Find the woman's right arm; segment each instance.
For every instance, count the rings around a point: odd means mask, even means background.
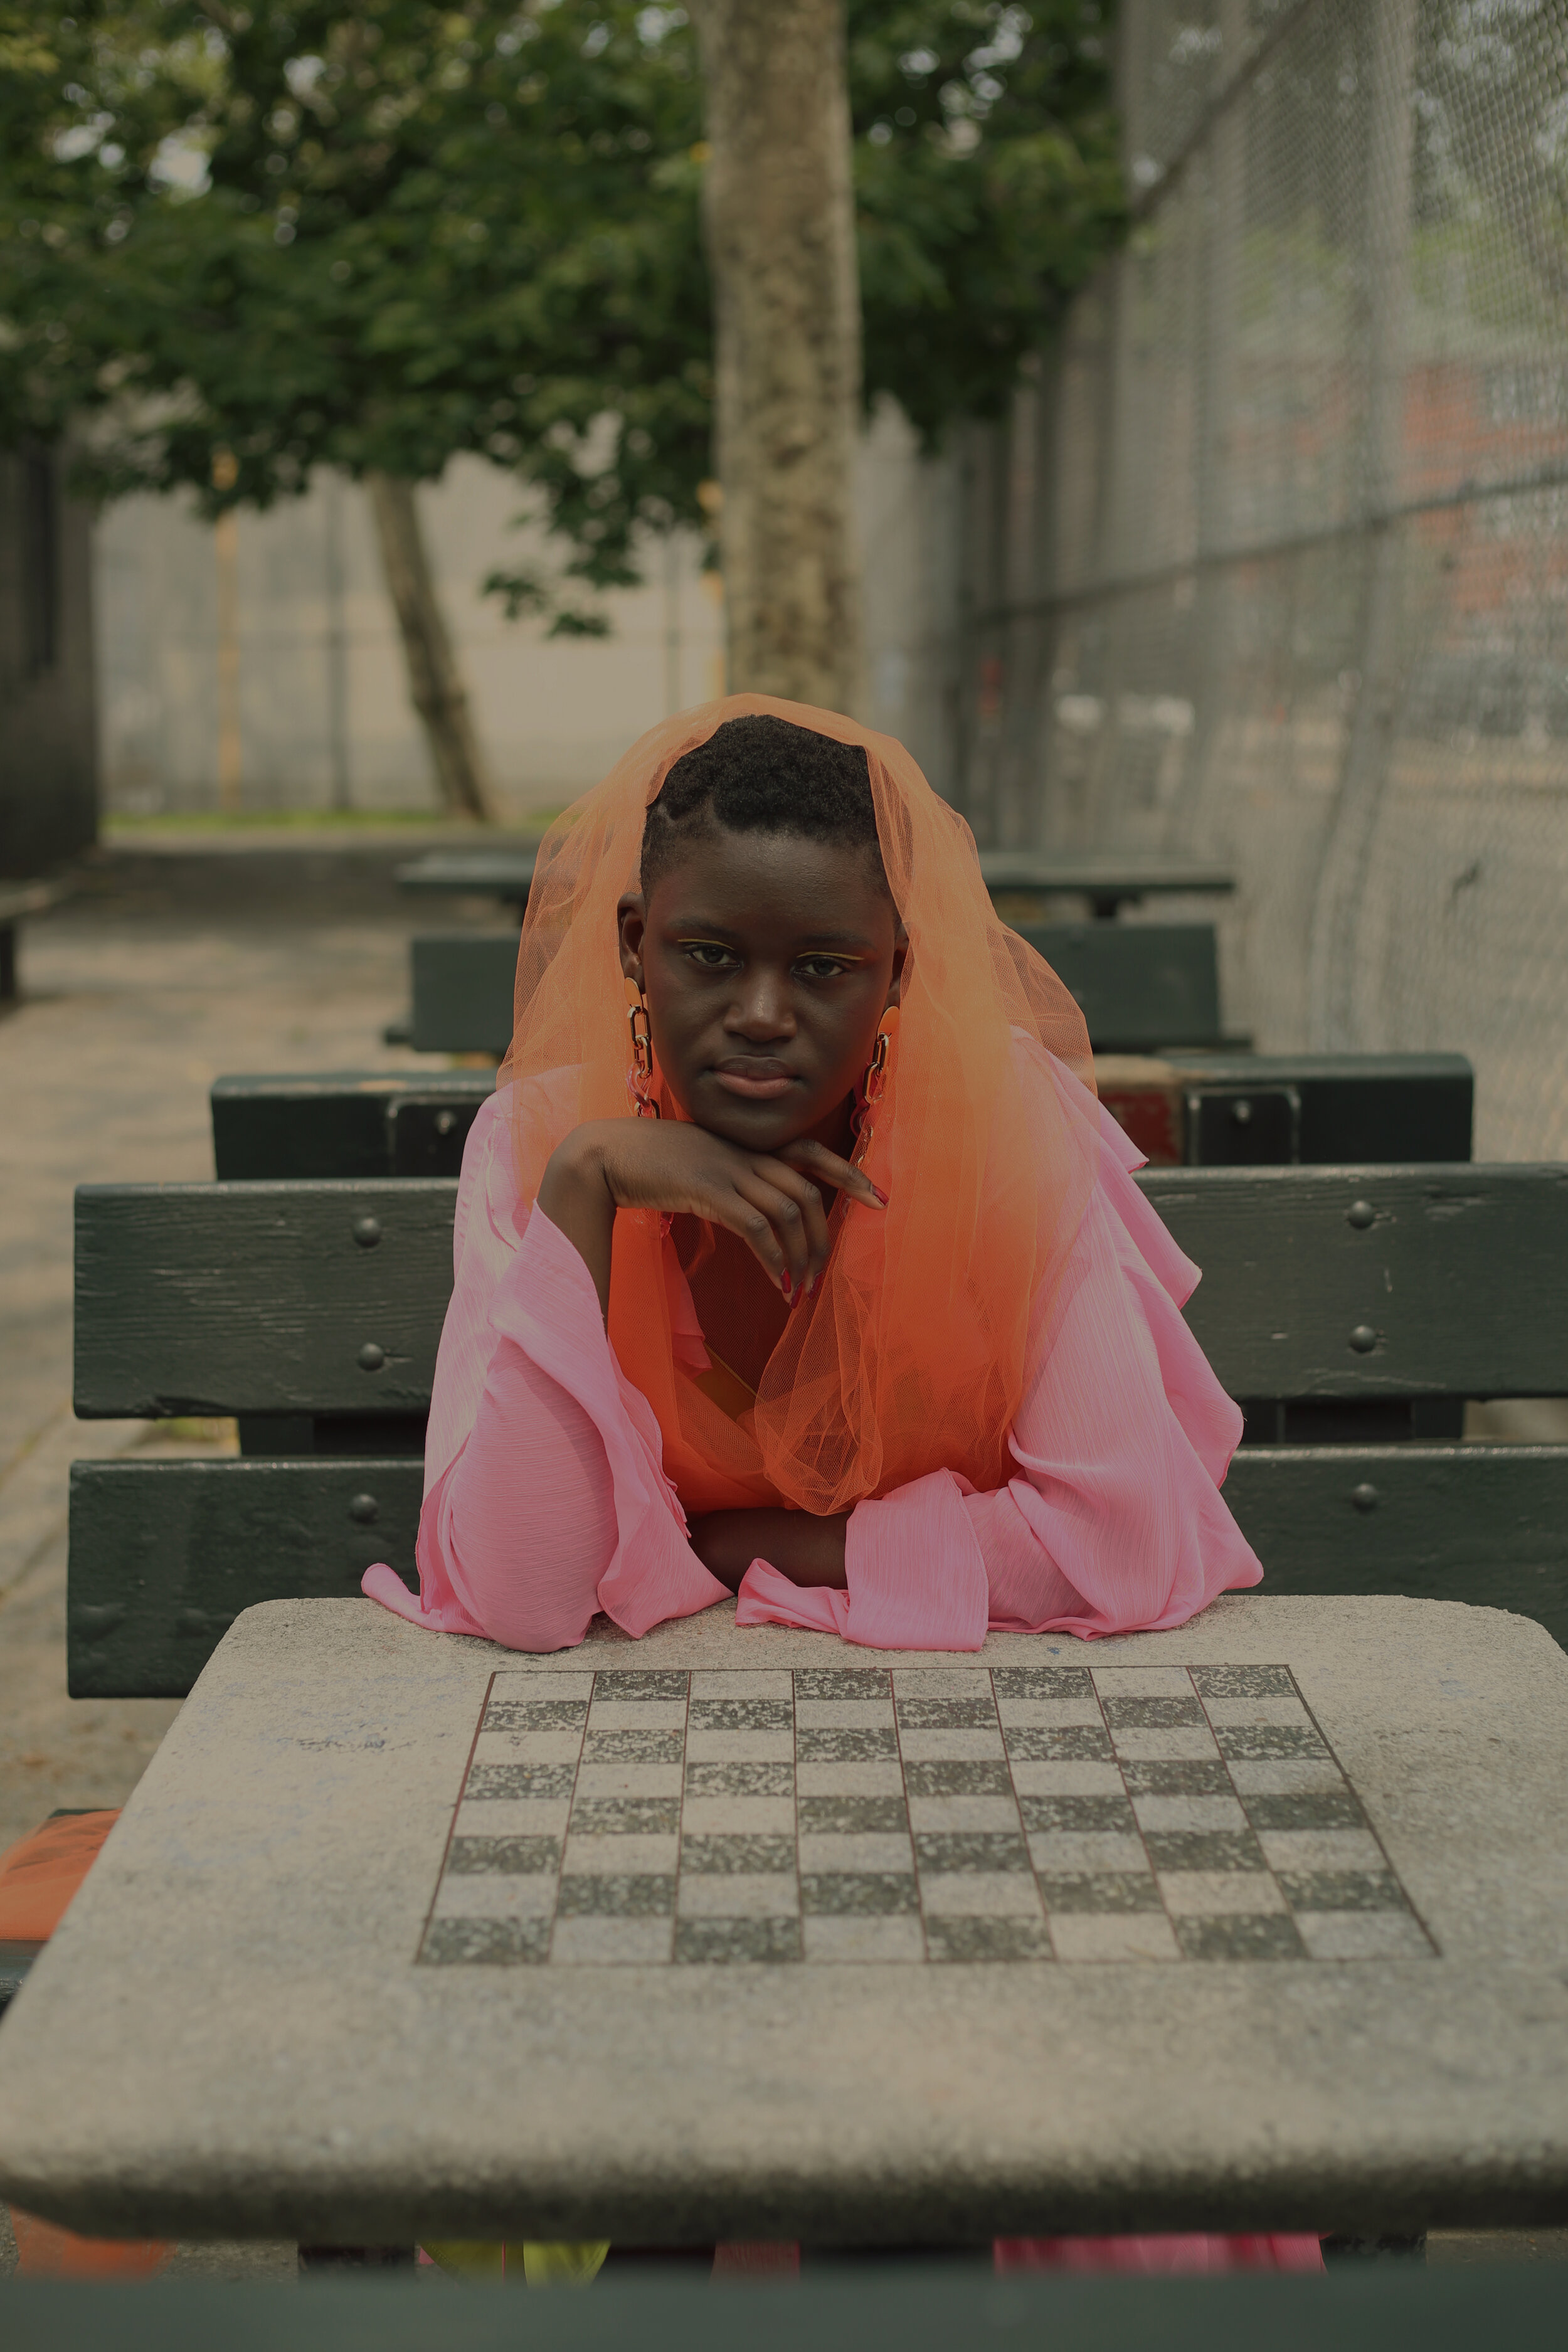
[[[607,1322],[614,1221],[620,1207],[692,1216],[727,1228],[748,1244],[773,1282],[787,1296],[808,1293],[826,1266],[831,1246],[822,1187],[846,1190],[865,1206],[880,1210],[885,1204],[866,1176],[812,1138],[800,1138],[775,1155],[746,1150],[688,1121],[624,1118],[585,1123],[573,1130],[552,1154],[541,1181],[537,1204],[577,1251],[594,1284]]]
[[[803,1282],[825,1261],[827,1240],[817,1189],[799,1169],[752,1159],[685,1122],[600,1121],[574,1129],[551,1159],[520,1244],[504,1117],[499,1104],[470,1140],[458,1210],[456,1279],[437,1362],[418,1551],[424,1619],[536,1652],[576,1644],[597,1609],[607,1608],[628,1631],[707,1605],[721,1592],[693,1553],[662,1473],[658,1426],[647,1405],[622,1379],[605,1334],[614,1219],[619,1205],[707,1214],[742,1233],[771,1272],[795,1265]],[[829,1182],[850,1175],[835,1156],[811,1144],[795,1150]],[[389,1582],[374,1596],[401,1605]]]
[[[520,1209],[512,1168],[510,1099],[503,1095],[484,1106],[468,1140],[454,1226],[454,1281],[437,1356],[426,1441],[426,1487],[417,1546],[421,1596],[416,1602],[388,1566],[369,1570],[364,1590],[397,1612],[440,1630],[484,1634],[515,1647],[542,1651],[572,1645],[583,1639],[616,1543],[615,1482],[599,1422],[625,1421],[594,1292],[580,1255],[546,1222]],[[555,1360],[546,1366],[529,1335],[548,1334]]]
[[[600,1389],[599,1413],[621,1410],[609,1379],[594,1375],[606,1345],[585,1271],[574,1252],[542,1217],[531,1217],[521,1247],[497,1286],[493,1305],[505,1321],[552,1326],[557,1345],[577,1359],[591,1398],[587,1404],[530,1352],[525,1338],[508,1336],[487,1318],[491,1348],[470,1430],[456,1457],[426,1498],[418,1549],[423,1581],[434,1570],[487,1637],[521,1650],[549,1651],[580,1643],[598,1606],[597,1591],[616,1550],[615,1484],[591,1394]]]

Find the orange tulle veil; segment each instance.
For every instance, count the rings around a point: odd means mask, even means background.
[[[652,1213],[623,1212],[616,1221],[609,1334],[623,1371],[650,1402],[663,1433],[665,1467],[689,1512],[773,1502],[829,1514],[944,1467],[990,1489],[1010,1475],[1006,1439],[1033,1370],[1029,1356],[1041,1294],[1059,1286],[1096,1175],[1095,1125],[1050,1085],[1038,1047],[1092,1084],[1088,1039],[1079,1008],[1047,964],[994,917],[968,826],[932,790],[903,746],[835,713],[755,695],[738,695],[686,711],[645,733],[604,781],[554,822],[542,845],[519,952],[513,1042],[500,1077],[513,1085],[512,1135],[521,1199],[532,1202],[549,1155],[575,1124],[627,1113],[628,1034],[617,942],[617,901],[637,880],[644,815],[672,763],[732,718],[764,712],[867,751],[884,869],[910,945],[897,1041],[867,1170],[889,1200],[884,1213],[839,1202],[828,1275],[790,1320],[764,1371],[754,1412],[732,1420],[682,1368],[672,1245]]]

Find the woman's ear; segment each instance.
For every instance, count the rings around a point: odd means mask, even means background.
[[[900,1005],[909,957],[909,940],[907,932],[900,923],[896,934],[891,977],[883,1010],[896,1009]]]
[[[617,908],[618,939],[621,969],[626,979],[635,982],[640,991],[644,987],[643,951],[646,931],[646,906],[641,892],[628,892],[620,899]]]

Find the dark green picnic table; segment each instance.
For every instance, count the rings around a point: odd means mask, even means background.
[[[1235,873],[1213,862],[1133,852],[981,850],[981,872],[991,894],[1027,894],[1044,897],[1078,896],[1089,899],[1097,920],[1112,920],[1122,906],[1157,896],[1229,896],[1237,889]]]
[[[1114,918],[1121,907],[1157,896],[1229,896],[1236,888],[1235,874],[1213,862],[1144,854],[985,850],[979,857],[983,875],[991,892],[1087,898],[1099,919]],[[398,887],[414,894],[489,896],[521,911],[528,900],[535,866],[535,845],[431,852],[395,869]]]
[[[536,844],[474,850],[430,852],[395,869],[398,887],[416,895],[490,897],[516,908],[520,919],[530,894],[536,859]]]

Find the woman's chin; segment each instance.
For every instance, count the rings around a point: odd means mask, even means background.
[[[700,1089],[700,1097],[689,1108],[688,1116],[710,1132],[744,1150],[774,1154],[810,1131],[811,1120],[801,1120],[799,1103],[787,1098],[746,1098],[715,1087]]]

